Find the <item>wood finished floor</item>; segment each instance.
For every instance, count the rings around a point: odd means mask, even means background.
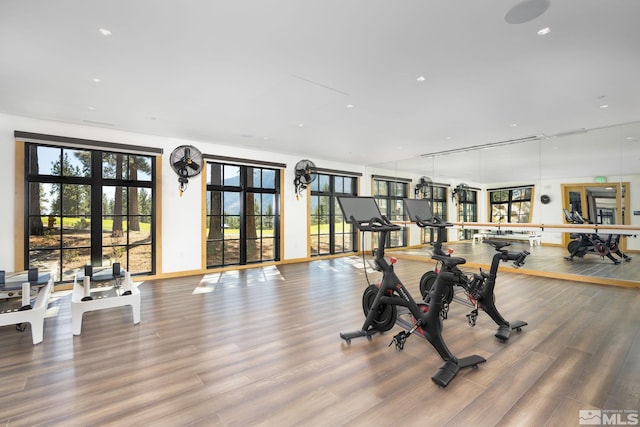
[[[32,346],[29,326],[22,334],[10,326],[1,327],[0,422],[7,426],[100,426],[339,426],[578,426],[580,409],[640,410],[640,290],[581,283],[507,273],[498,275],[497,306],[507,320],[524,320],[530,324],[504,344],[494,340],[495,324],[482,312],[474,329],[465,322],[469,307],[454,303],[444,324],[445,342],[458,357],[477,353],[488,360],[476,370],[463,369],[445,390],[429,380],[443,362],[428,342],[412,336],[401,353],[388,345],[397,328],[373,338],[342,342],[338,333],[359,329],[364,321],[360,298],[366,285],[361,258],[353,257],[141,283],[142,322],[133,326],[130,307],[86,313],[81,336],[71,335],[70,294],[58,291],[50,306],[52,317],[45,320],[44,343]],[[400,260],[395,270],[415,296],[420,275],[432,265],[410,260]],[[380,275],[370,271],[370,280]]]

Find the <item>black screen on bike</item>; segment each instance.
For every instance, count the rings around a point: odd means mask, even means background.
[[[358,224],[366,224],[370,223],[371,219],[376,218],[380,219],[382,216],[378,206],[373,197],[342,196],[338,196],[337,198],[346,221],[351,222],[352,216]]]
[[[432,209],[430,204],[427,200],[423,199],[413,199],[405,198],[403,200],[406,211],[411,221],[415,222],[419,219],[420,221],[427,222],[431,222],[433,219],[433,214]]]

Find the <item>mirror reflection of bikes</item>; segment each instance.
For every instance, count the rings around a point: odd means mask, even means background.
[[[581,258],[588,254],[596,254],[602,258],[606,257],[615,264],[620,264],[620,260],[613,256],[613,254],[617,255],[621,259],[627,262],[631,261],[631,258],[622,252],[619,247],[619,241],[622,235],[618,234],[609,234],[606,238],[595,233],[571,233],[572,240],[568,243],[567,248],[570,255],[564,258],[570,262],[576,257]],[[590,224],[576,211],[570,213],[567,209],[563,209],[564,214],[567,221],[573,224]]]

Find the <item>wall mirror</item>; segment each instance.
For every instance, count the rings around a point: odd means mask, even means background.
[[[602,224],[626,224],[637,229],[640,224],[640,121],[613,126],[589,129],[579,129],[552,135],[537,135],[523,139],[488,144],[463,150],[447,150],[447,143],[439,144],[442,149],[405,159],[378,163],[367,166],[368,174],[382,174],[412,180],[412,186],[423,176],[448,186],[451,192],[461,182],[478,189],[479,222],[488,222],[490,214],[487,209],[487,190],[520,185],[533,185],[531,224],[565,224],[563,208],[578,210],[590,221]],[[617,265],[612,269],[585,268],[575,261],[569,269],[574,274],[588,276],[600,276],[640,283],[640,231],[636,230],[631,233],[639,236],[621,238],[621,245],[635,260]],[[556,255],[549,255],[550,262],[534,264],[536,269],[553,271],[553,264],[565,268],[561,261],[567,253],[567,242],[571,239],[568,232],[544,230],[541,256],[554,250]],[[592,260],[600,261],[595,255]]]

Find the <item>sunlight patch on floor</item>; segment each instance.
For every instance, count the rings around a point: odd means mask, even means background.
[[[198,294],[214,292],[217,286],[223,285],[228,288],[241,286],[246,287],[264,283],[275,280],[280,281],[286,280],[281,274],[277,266],[268,266],[266,267],[243,270],[233,270],[208,274],[204,275],[198,286],[194,289],[193,294]]]
[[[365,268],[367,272],[375,272],[374,261],[371,259],[367,259],[363,262],[362,257],[356,256],[349,256],[351,257],[344,258],[343,261],[353,267],[359,270],[365,270]]]

